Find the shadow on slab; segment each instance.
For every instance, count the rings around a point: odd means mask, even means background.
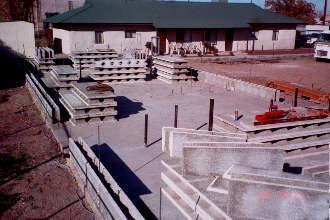
[[[117,96],[115,99],[116,102],[117,100],[117,109],[118,113],[116,117],[118,120],[124,118],[126,118],[133,114],[137,114],[141,111],[145,110],[146,109],[142,107],[143,103],[141,102],[135,102],[131,100],[124,96]]]
[[[141,196],[146,194],[150,194],[152,193],[142,181],[135,174],[116,153],[106,144],[102,144],[99,148],[98,145],[93,145],[91,148],[98,158],[100,154],[101,161],[104,166],[133,203],[138,209],[143,216],[147,219],[158,219],[151,211],[140,197]]]

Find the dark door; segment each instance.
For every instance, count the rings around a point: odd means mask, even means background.
[[[229,29],[227,31],[226,29],[225,42],[225,51],[232,51],[233,41],[233,30]]]
[[[55,38],[54,41],[54,53],[57,54],[61,54],[62,52],[62,40],[58,38]]]
[[[157,32],[157,36],[159,37],[160,41],[160,53],[161,55],[165,54],[166,50],[166,31],[164,30],[160,30],[158,31]]]

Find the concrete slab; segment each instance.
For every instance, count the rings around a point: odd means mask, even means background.
[[[98,144],[98,125],[100,129],[100,142],[105,144],[107,150],[101,154],[101,160],[112,161],[117,161],[111,166],[117,168],[120,179],[119,183],[123,183],[127,189],[131,190],[136,202],[140,204],[146,210],[150,210],[151,215],[149,219],[154,219],[158,218],[159,211],[160,189],[162,185],[159,172],[163,169],[159,160],[167,159],[167,154],[162,152],[161,145],[162,132],[162,127],[166,127],[173,126],[174,105],[178,104],[179,108],[178,115],[178,126],[193,129],[206,130],[207,126],[209,110],[209,98],[215,98],[215,112],[222,113],[233,112],[238,105],[241,112],[245,112],[262,111],[268,107],[270,101],[243,93],[226,91],[222,88],[205,84],[201,81],[194,84],[180,85],[171,85],[156,81],[158,80],[139,84],[128,84],[112,85],[118,97],[118,122],[88,125],[83,125],[73,126],[70,122],[66,123],[72,137],[82,136],[89,145]],[[171,205],[166,206],[165,201],[162,205],[162,219],[182,219],[182,215]],[[144,148],[144,121],[145,113],[148,113],[149,117],[148,147]],[[280,107],[286,106],[280,103]]]

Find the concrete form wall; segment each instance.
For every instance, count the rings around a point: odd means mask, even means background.
[[[4,44],[20,54],[24,55],[28,58],[33,58],[35,54],[35,44],[34,29],[34,25],[31,23],[26,22],[22,21],[17,21],[19,22],[6,22],[0,23],[0,39]]]

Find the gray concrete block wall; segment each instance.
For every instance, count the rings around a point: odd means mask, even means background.
[[[280,149],[260,146],[257,144],[252,148],[251,144],[241,143],[217,143],[217,146],[213,145],[212,147],[200,146],[196,143],[197,146],[191,146],[184,144],[183,151],[183,169],[184,175],[210,176],[222,174],[234,164],[240,164],[257,168],[277,170],[281,171],[283,167],[283,150]]]

